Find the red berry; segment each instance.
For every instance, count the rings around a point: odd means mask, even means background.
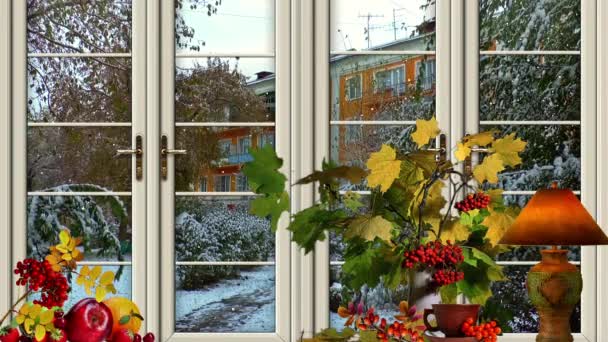
[[[143,338],[143,342],[154,342],[155,338],[154,334],[150,332],[146,334]]]

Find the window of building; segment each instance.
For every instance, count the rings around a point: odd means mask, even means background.
[[[237,180],[236,187],[236,191],[239,192],[244,192],[249,191],[248,181],[247,176],[246,176],[242,174],[238,174],[237,177],[236,182]]]
[[[362,98],[362,88],[361,75],[356,75],[350,77],[346,79],[345,84],[346,100],[350,101]]]
[[[402,67],[398,67],[386,70],[378,71],[374,73],[374,88],[376,93],[383,93],[390,90],[394,96],[404,93],[406,84],[405,81],[405,67],[401,66]]]
[[[200,181],[200,184],[199,191],[203,192],[207,192],[208,191],[207,188],[207,177],[202,177]]]
[[[251,138],[252,137],[248,136],[246,137],[242,137],[238,139],[238,142],[237,153],[241,155],[248,154],[251,147]]]
[[[231,190],[231,176],[227,175],[216,175],[218,176],[214,176],[214,191],[217,192],[230,192]]]

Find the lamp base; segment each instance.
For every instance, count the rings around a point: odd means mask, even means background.
[[[542,261],[533,267],[528,274],[527,283],[529,298],[538,311],[540,318],[540,326],[539,333],[536,338],[536,342],[573,342],[570,326],[570,317],[576,305],[580,300],[582,289],[582,276],[576,266],[567,261],[567,250],[553,249],[541,251]]]

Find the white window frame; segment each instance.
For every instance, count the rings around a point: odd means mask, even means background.
[[[449,147],[453,146],[467,133],[477,132],[479,128],[479,119],[464,113],[479,113],[479,88],[477,82],[465,82],[466,79],[479,79],[479,41],[478,37],[479,13],[479,0],[437,0],[436,13],[436,111],[443,131],[448,133]],[[582,92],[581,126],[591,128],[581,135],[583,176],[582,183],[583,203],[590,212],[596,216],[600,225],[608,223],[608,177],[608,164],[605,160],[608,152],[608,138],[605,133],[608,128],[608,41],[608,4],[600,0],[581,0],[582,44],[581,51],[582,65]],[[361,122],[331,121],[329,110],[329,59],[332,54],[365,54],[361,52],[328,51],[329,13],[328,0],[315,0],[315,9],[315,97],[315,166],[319,169],[322,160],[329,157],[330,129],[336,124],[361,124]],[[596,336],[606,336],[608,329],[602,322],[608,321],[608,275],[600,272],[599,266],[608,266],[608,247],[583,247],[581,259],[584,283],[581,333],[574,334],[575,341],[596,341]],[[315,251],[315,332],[329,326],[329,242],[318,242]],[[500,341],[519,341],[532,339],[536,334],[506,334]],[[602,77],[596,78],[596,70]],[[450,113],[447,119],[444,113]]]
[[[93,193],[28,192],[25,179],[27,167],[27,144],[25,130],[30,127],[131,127],[131,145],[122,148],[130,148],[135,145],[135,136],[146,132],[146,87],[145,78],[133,76],[132,93],[132,117],[129,123],[109,122],[59,122],[49,123],[27,122],[27,58],[32,57],[48,58],[53,57],[73,58],[94,56],[132,58],[132,75],[143,75],[146,69],[146,45],[147,33],[144,29],[146,20],[146,2],[141,0],[134,0],[132,6],[132,36],[131,53],[30,53],[27,49],[26,17],[27,13],[26,1],[1,0],[0,5],[3,9],[0,13],[0,19],[5,27],[1,41],[3,47],[1,57],[3,67],[8,67],[7,78],[0,81],[3,87],[8,86],[13,90],[2,94],[3,109],[8,111],[1,116],[3,121],[0,130],[3,136],[10,140],[2,146],[9,151],[1,156],[8,162],[2,164],[0,172],[4,181],[8,181],[10,193],[3,193],[1,205],[6,201],[12,202],[1,206],[5,225],[6,239],[2,239],[2,249],[11,255],[7,258],[3,258],[2,270],[8,270],[10,275],[3,274],[2,278],[7,280],[8,288],[1,288],[0,309],[24,293],[24,288],[13,286],[15,279],[11,271],[15,262],[26,258],[27,235],[27,196],[74,196],[82,194],[93,196],[130,196],[132,200],[132,261],[105,261],[101,262],[83,261],[78,265],[130,266],[132,274],[132,299],[137,302],[142,315],[149,317],[154,314],[148,308],[147,268],[146,239],[146,219],[147,189],[145,180],[137,180],[135,176],[135,158],[132,158],[132,191],[117,191]],[[142,324],[142,329],[154,329],[154,325],[147,321]],[[147,143],[143,141],[144,151]]]
[[[291,142],[291,89],[291,1],[275,0],[275,54],[257,53],[203,53],[179,52],[176,57],[174,37],[174,5],[172,1],[161,1],[156,24],[160,29],[160,77],[163,81],[160,87],[160,118],[159,133],[167,135],[170,147],[175,143],[174,127],[212,127],[275,126],[275,148],[278,155],[285,161],[281,171],[287,175],[286,188],[291,184],[290,170]],[[252,57],[275,58],[276,70],[276,117],[274,123],[243,123],[239,122],[221,123],[176,123],[174,116],[174,66],[175,58],[192,57]],[[175,261],[174,244],[174,196],[233,196],[254,195],[250,192],[217,193],[213,192],[175,192],[174,156],[168,156],[168,178],[160,183],[163,205],[159,207],[160,219],[157,240],[150,241],[149,249],[157,248],[160,242],[160,281],[151,285],[151,291],[160,302],[163,315],[160,321],[160,341],[207,341],[228,342],[251,341],[255,342],[290,341],[291,330],[291,259],[292,249],[289,233],[286,229],[289,215],[284,214],[279,223],[279,228],[276,234],[275,278],[276,290],[275,312],[276,328],[275,333],[183,333],[175,331],[175,286],[174,282],[175,266],[183,263]],[[210,263],[189,263],[189,265],[209,265]],[[269,263],[259,261],[260,265]]]

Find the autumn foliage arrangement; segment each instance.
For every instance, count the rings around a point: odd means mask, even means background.
[[[466,136],[455,145],[454,162],[447,158],[439,158],[435,143],[440,133],[438,122],[433,118],[429,120],[418,120],[411,138],[417,148],[406,153],[386,144],[371,154],[364,168],[354,165],[338,165],[333,162],[324,162],[323,167],[297,182],[301,184],[317,183],[320,202],[294,215],[286,228],[292,233],[292,239],[307,252],[313,250],[316,242],[324,240],[333,233],[344,241],[344,263],[341,270],[343,283],[355,293],[350,304],[345,302],[338,312],[346,321],[345,325],[360,333],[373,330],[378,341],[418,341],[418,335],[383,321],[369,318],[372,323],[367,330],[360,323],[373,308],[368,308],[357,291],[365,285],[372,289],[381,283],[390,290],[408,284],[407,303],[416,303],[420,292],[414,286],[416,277],[423,275],[427,277],[422,293],[439,293],[443,303],[455,303],[458,295],[462,294],[469,302],[482,305],[492,296],[491,283],[505,279],[502,269],[494,260],[498,254],[507,251],[508,247],[497,245],[500,238],[516,217],[518,210],[504,205],[502,191],[491,186],[499,181],[498,174],[509,167],[515,167],[522,162],[520,155],[527,144],[513,134],[502,136],[494,130]],[[243,173],[248,177],[250,188],[259,195],[252,203],[251,212],[261,217],[269,217],[275,230],[280,217],[289,207],[289,197],[285,189],[286,178],[280,171],[282,161],[269,146],[252,151],[253,160],[243,168]],[[482,160],[468,173],[459,165],[469,160],[473,151],[485,151]],[[343,190],[349,188],[348,184],[369,189],[371,193],[364,198],[359,192]],[[325,334],[338,340],[351,332],[327,330]],[[388,327],[393,327],[389,335]]]
[[[115,273],[111,271],[103,271],[101,266],[90,267],[86,265],[78,268],[78,262],[83,260],[84,256],[79,247],[83,239],[72,236],[67,228],[59,233],[59,244],[51,247],[44,261],[29,258],[18,262],[14,270],[17,286],[22,287],[22,294],[0,320],[0,327],[13,314],[12,322],[0,329],[0,342],[63,342],[68,340],[73,342],[132,341],[154,342],[154,335],[149,333],[142,337],[138,333],[143,319],[137,307],[131,300],[121,297],[106,297],[117,292],[114,285]],[[68,280],[71,276],[76,278],[76,284],[83,287],[89,298],[81,299],[65,314],[64,305],[68,299],[71,290]]]

